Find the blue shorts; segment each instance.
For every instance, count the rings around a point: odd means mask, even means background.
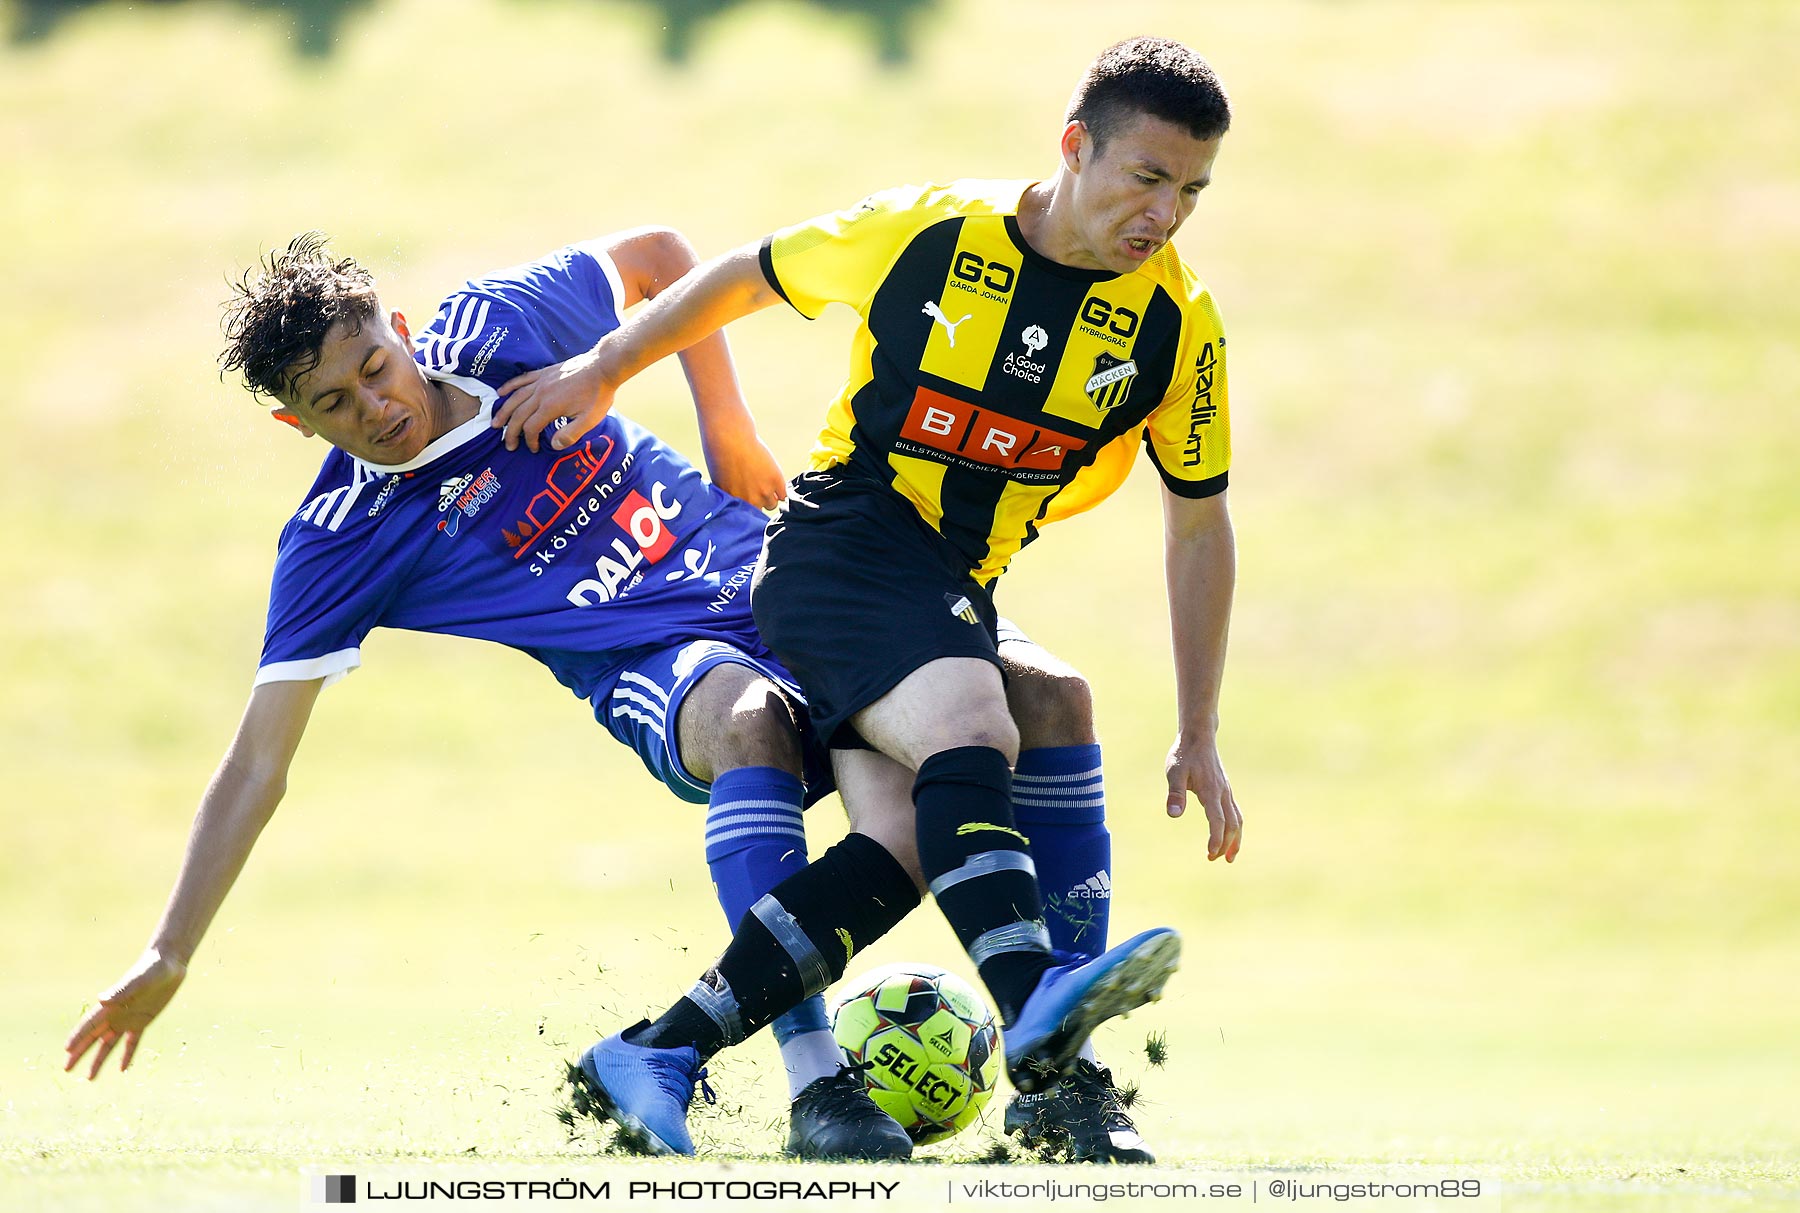
[[[719,640],[697,640],[649,652],[622,666],[609,684],[596,691],[591,700],[597,719],[620,741],[635,752],[652,775],[684,801],[703,805],[709,799],[710,785],[691,774],[681,762],[677,729],[681,706],[687,694],[710,671],[723,664],[738,664],[769,678],[779,687],[799,722],[806,806],[835,791],[828,753],[810,725],[805,697],[790,673],[767,650],[751,653]]]

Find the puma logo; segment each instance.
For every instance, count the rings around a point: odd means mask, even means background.
[[[955,345],[955,330],[961,323],[965,322],[972,317],[968,313],[955,322],[951,322],[935,301],[927,301],[922,308],[922,313],[932,318],[935,323],[942,324],[946,330],[948,342],[952,349]]]

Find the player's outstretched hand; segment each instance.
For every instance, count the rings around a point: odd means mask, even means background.
[[[787,495],[787,482],[778,462],[753,428],[740,429],[703,429],[701,436],[703,451],[709,474],[716,485],[725,491],[759,508],[769,509],[779,504]]]
[[[185,978],[186,966],[152,949],[147,950],[116,985],[99,996],[99,1003],[74,1030],[67,1042],[65,1072],[72,1070],[95,1045],[99,1046],[88,1075],[91,1082],[120,1041],[125,1041],[119,1070],[129,1068],[143,1031],[168,1004]]]
[[[1201,802],[1209,822],[1208,860],[1223,858],[1228,862],[1234,861],[1242,840],[1242,816],[1212,740],[1189,741],[1178,737],[1167,758],[1166,771],[1169,792],[1166,806],[1169,817],[1180,817],[1185,813],[1188,793],[1192,792]]]
[[[493,416],[492,425],[503,429],[503,441],[508,450],[516,450],[521,439],[534,454],[539,450],[542,434],[559,419],[569,419],[569,424],[551,434],[549,447],[560,450],[572,445],[604,418],[612,406],[614,392],[599,373],[597,352],[590,350],[557,364],[517,376],[499,388],[503,402]]]

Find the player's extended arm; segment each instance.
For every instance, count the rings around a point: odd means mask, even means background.
[[[254,689],[235,737],[203,798],[191,830],[185,858],[169,901],[145,951],[119,981],[100,995],[98,1003],[67,1039],[65,1071],[72,1070],[95,1044],[99,1046],[88,1076],[91,1081],[116,1046],[124,1041],[120,1070],[129,1067],[143,1031],[167,1005],[183,982],[191,957],[285,791],[288,770],[323,680],[267,683]]]
[[[761,508],[771,508],[785,496],[786,480],[777,461],[757,435],[754,420],[744,399],[724,331],[719,330],[681,351],[679,355],[701,425],[702,450],[710,476],[721,488]],[[627,305],[656,298],[700,264],[694,249],[679,232],[666,228],[641,228],[609,238],[607,250],[619,271]]]
[[[563,449],[574,443],[605,416],[619,387],[656,361],[695,345],[732,321],[780,301],[760,270],[757,245],[749,245],[707,262],[682,277],[589,351],[559,364],[516,377],[500,388],[506,399],[493,418],[510,450],[522,439],[534,452],[544,431],[560,418],[570,422],[550,438],[553,449]],[[710,416],[707,409],[718,402],[696,398],[702,437],[711,444],[715,424],[725,432],[748,417]]]
[[[1233,861],[1241,843],[1242,817],[1217,752],[1218,709],[1236,570],[1235,542],[1224,493],[1196,500],[1179,496],[1164,488],[1165,558],[1177,690],[1178,734],[1167,758],[1168,814],[1176,818],[1184,813],[1189,791],[1198,796],[1209,821],[1208,858]]]

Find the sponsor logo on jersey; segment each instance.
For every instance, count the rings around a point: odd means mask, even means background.
[[[642,582],[648,568],[663,559],[678,542],[678,536],[666,524],[681,514],[683,506],[663,482],[656,482],[648,497],[634,489],[626,493],[610,518],[626,535],[612,538],[609,552],[595,560],[595,576],[580,580],[567,594],[568,601],[579,608],[612,602]]]
[[[449,537],[456,537],[464,518],[472,518],[500,491],[501,482],[490,466],[479,473],[446,479],[440,486],[437,511],[446,516],[439,520],[436,529]]]
[[[1109,872],[1102,870],[1069,890],[1066,895],[1070,899],[1111,899],[1112,891]]]
[[[685,580],[697,580],[707,575],[710,570],[711,561],[716,551],[716,545],[709,541],[704,553],[691,548],[685,550],[683,556],[684,567],[667,574],[665,578],[666,582],[675,582]]]
[[[949,288],[977,295],[982,299],[1004,303],[1016,282],[1017,269],[1001,261],[988,261],[970,250],[960,251],[952,265],[951,278],[946,282]]]
[[[1084,391],[1095,406],[1103,413],[1125,402],[1131,388],[1131,380],[1139,373],[1135,360],[1122,360],[1102,351],[1096,358],[1094,372],[1084,386]]]
[[[1115,306],[1096,296],[1088,296],[1079,313],[1080,331],[1116,346],[1125,347],[1138,329],[1141,319],[1138,313],[1124,306]]]
[[[385,483],[367,512],[368,517],[373,518],[379,515],[393,495],[398,485],[403,481],[412,477],[413,473],[393,473]]]
[[[716,614],[723,612],[727,607],[750,583],[754,576],[755,564],[748,564],[740,567],[732,576],[721,583],[717,594],[708,606],[708,612]]]
[[[495,353],[510,331],[509,327],[503,326],[494,331],[483,343],[469,364],[468,373],[472,376],[478,376],[485,370]]]
[[[1034,384],[1041,383],[1047,368],[1046,364],[1032,360],[1035,355],[1047,347],[1049,340],[1048,334],[1041,326],[1033,325],[1026,328],[1019,339],[1026,349],[1023,355],[1010,351],[1003,361],[1002,372]]]
[[[534,495],[528,503],[524,516],[502,529],[503,540],[512,550],[515,561],[533,549],[535,539],[558,524],[565,513],[577,505],[598,477],[604,463],[613,450],[613,440],[609,437],[603,450],[596,454],[591,440],[555,461],[545,475],[545,488]],[[615,488],[629,463],[629,458],[612,474]],[[607,493],[595,499],[590,509],[596,509]],[[555,557],[540,554],[539,558],[547,561]]]
[[[938,453],[963,466],[984,470],[997,470],[1024,482],[1055,483],[1069,453],[1084,449],[1087,442],[982,408],[921,386],[916,392],[911,409],[899,435],[899,446]]]
[[[1195,394],[1191,405],[1188,432],[1184,448],[1183,466],[1198,467],[1204,459],[1204,431],[1218,413],[1212,397],[1217,360],[1213,342],[1207,342],[1196,359],[1195,372]],[[1218,344],[1222,347],[1224,343],[1222,337]]]
[[[980,624],[980,617],[968,596],[945,593],[943,597],[952,615],[957,618],[972,624]]]
[[[971,314],[965,314],[957,321],[951,322],[936,301],[927,301],[921,309],[921,313],[931,318],[935,324],[941,324],[946,330],[948,343],[951,348],[955,348],[955,331],[957,327],[971,318]]]

